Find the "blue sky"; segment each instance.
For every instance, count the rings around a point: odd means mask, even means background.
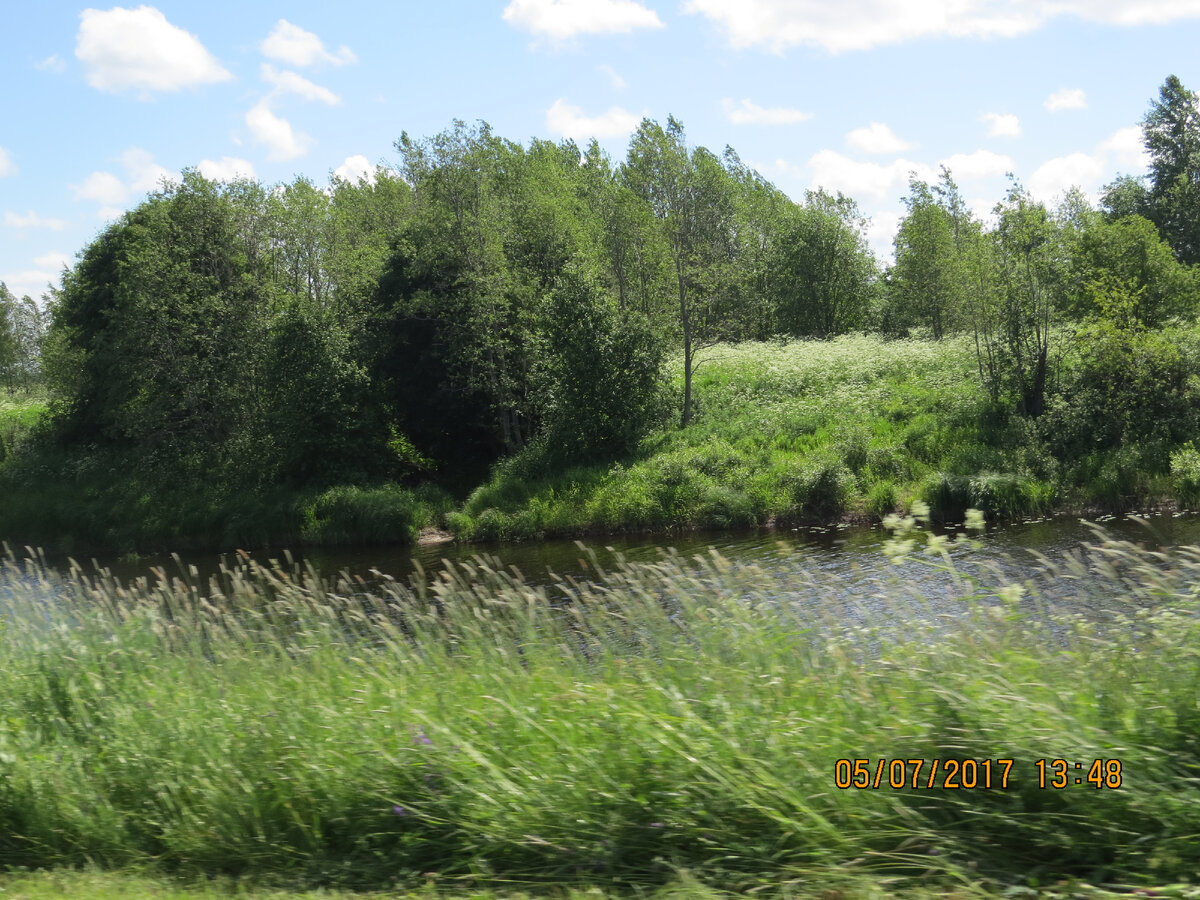
[[[887,255],[911,169],[930,179],[947,162],[976,211],[984,214],[1004,193],[1008,170],[1047,202],[1073,183],[1094,194],[1119,172],[1144,172],[1138,124],[1169,73],[1200,89],[1200,0],[909,0],[510,0],[429,3],[181,2],[94,8],[63,2],[1,2],[6,50],[0,62],[0,278],[19,294],[40,295],[105,223],[137,203],[158,181],[190,166],[216,178],[248,173],[270,184],[303,174],[323,184],[333,171],[352,178],[398,159],[392,145],[401,132],[431,136],[457,119],[488,121],[498,134],[516,140],[595,136],[618,159],[641,117],[682,119],[691,143],[719,151],[727,144],[795,199],[818,184],[853,196],[872,219],[871,241],[882,258]]]

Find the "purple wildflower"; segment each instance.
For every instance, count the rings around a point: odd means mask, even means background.
[[[407,810],[403,807],[398,805],[392,805],[392,813],[397,816],[407,816],[408,814]]]

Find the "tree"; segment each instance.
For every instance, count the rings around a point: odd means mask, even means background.
[[[1004,201],[994,208],[998,226],[989,236],[989,273],[979,275],[980,300],[974,314],[981,373],[993,399],[1008,391],[1015,395],[1017,410],[1024,415],[1037,418],[1044,410],[1056,314],[1063,286],[1065,265],[1060,227],[1043,204],[1035,201],[1014,181]]]
[[[631,140],[624,172],[629,187],[652,209],[667,238],[674,275],[678,323],[683,346],[684,394],[681,424],[686,427],[693,415],[692,381],[700,350],[736,333],[738,308],[731,301],[730,281],[735,250],[734,208],[730,177],[717,158],[703,148],[688,150],[683,125],[671,116],[665,129],[653,120],[644,119]]]
[[[783,218],[774,248],[771,275],[776,321],[781,331],[790,335],[826,338],[865,326],[877,280],[875,263],[865,240],[865,221],[853,200],[839,193],[835,196],[820,190],[807,192],[804,206],[793,205]]]
[[[908,213],[901,222],[894,240],[895,261],[890,280],[891,299],[890,308],[891,326],[902,330],[916,323],[928,326],[937,341],[957,325],[956,317],[961,311],[962,282],[955,233],[955,222],[950,211],[944,207],[928,184],[914,177],[909,181],[909,194],[905,201]]]
[[[542,397],[544,431],[553,455],[560,463],[613,458],[632,449],[658,416],[663,395],[663,347],[644,318],[632,310],[619,308],[604,292],[597,280],[580,267],[567,268],[549,297]]]
[[[1195,271],[1179,262],[1152,222],[1139,215],[1131,215],[1109,222],[1097,222],[1081,230],[1071,257],[1071,288],[1068,300],[1071,312],[1079,319],[1097,316],[1101,309],[1116,306],[1101,299],[1114,296],[1114,285],[1121,285],[1120,294],[1131,300],[1125,314],[1142,327],[1158,328],[1173,320],[1195,314],[1200,298],[1200,288]]]
[[[1161,87],[1158,101],[1153,103],[1142,124],[1144,141],[1150,157],[1149,215],[1182,262],[1189,264],[1200,262],[1200,112],[1196,94],[1184,87],[1178,78],[1172,74]]]

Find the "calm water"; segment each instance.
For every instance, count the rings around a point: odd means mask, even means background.
[[[592,538],[587,543],[601,569],[617,565],[620,557],[632,562],[657,560],[665,553],[675,553],[686,559],[716,551],[737,564],[756,563],[765,574],[762,590],[840,615],[883,611],[896,594],[897,577],[937,609],[953,595],[953,575],[919,557],[895,567],[882,550],[888,534],[880,528],[841,528],[693,534],[660,537]],[[311,565],[328,578],[344,573],[370,584],[381,571],[403,582],[432,575],[448,564],[470,564],[483,554],[490,564],[517,571],[529,581],[549,583],[551,572],[581,578],[596,577],[596,566],[573,540],[555,540],[497,546],[442,544],[413,548],[377,546],[296,549],[291,558]],[[1036,578],[1042,601],[1103,604],[1102,593],[1112,593],[1112,587],[1092,591],[1077,578],[1037,577],[1045,559],[1058,563],[1096,539],[1094,531],[1078,519],[1064,518],[992,527],[973,550],[954,550],[953,557],[964,572],[978,573],[983,585]],[[1144,521],[1110,518],[1099,523],[1111,536],[1157,549],[1200,543],[1200,516],[1150,516]],[[169,576],[180,574],[180,562],[167,556],[127,560],[81,560],[86,571],[104,565],[123,583],[143,576],[155,580],[154,568]],[[192,554],[181,557],[183,566],[195,566],[203,584],[231,554]],[[250,556],[262,563],[286,559],[282,549],[256,551]]]

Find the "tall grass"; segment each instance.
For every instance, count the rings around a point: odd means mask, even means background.
[[[717,888],[816,887],[854,873],[921,883],[1027,885],[1067,878],[1143,885],[1192,878],[1200,861],[1200,626],[1194,585],[1200,580],[1200,549],[1152,554],[1109,541],[1062,563],[1074,596],[1040,598],[1036,580],[1018,590],[975,573],[952,579],[961,614],[938,617],[918,585],[898,583],[835,618],[814,616],[802,599],[831,589],[818,575],[768,594],[763,571],[712,555],[599,570],[591,557],[594,580],[532,585],[487,557],[428,579],[326,580],[301,567],[264,568],[246,560],[202,586],[188,568],[121,585],[105,574],[54,577],[35,562],[8,560],[0,593],[0,866],[148,866],[175,873],[274,876],[298,883],[377,888],[400,883],[655,885],[685,872]],[[1014,759],[1010,790],[838,790],[833,781],[838,758]],[[1123,787],[1039,789],[1035,759],[1121,759]],[[1101,591],[1124,604],[1102,620],[1053,610],[1087,609]],[[938,538],[931,565],[953,560]]]
[[[914,500],[928,503],[939,517],[954,522],[969,504],[998,516],[1041,514],[1056,505],[1051,465],[1028,435],[991,409],[979,383],[973,346],[966,339],[888,341],[877,336],[850,335],[827,341],[741,344],[714,348],[696,373],[696,421],[686,429],[667,428],[649,436],[633,456],[608,466],[583,466],[555,472],[538,461],[536,449],[501,465],[449,521],[457,536],[469,539],[513,539],[547,535],[698,527],[727,528],[799,521],[826,523],[843,518],[869,519],[908,509]],[[946,483],[963,485],[959,495],[940,490]]]

